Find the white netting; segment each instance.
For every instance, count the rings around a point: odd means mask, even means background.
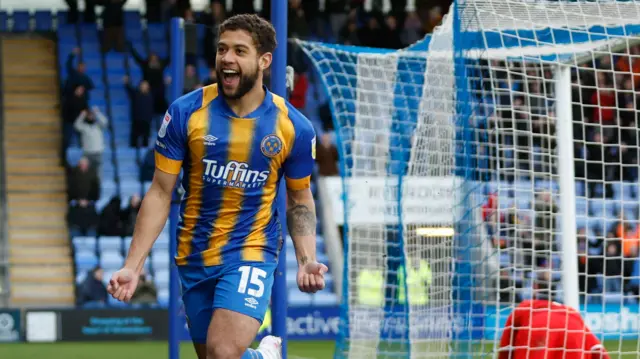
[[[339,143],[347,200],[346,314],[338,349],[341,358],[433,358],[493,356],[507,316],[521,300],[544,295],[580,308],[587,323],[602,340],[612,357],[638,358],[640,317],[638,307],[640,229],[638,225],[640,194],[638,178],[640,86],[640,47],[636,45],[640,27],[640,4],[630,1],[552,2],[471,0],[458,3],[459,22],[450,14],[431,37],[424,51],[381,52],[311,43],[301,44],[318,70],[329,92]],[[575,209],[575,219],[563,216],[569,207]]]

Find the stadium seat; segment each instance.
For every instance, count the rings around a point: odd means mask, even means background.
[[[112,252],[110,251],[108,252],[101,253],[100,258],[100,266],[105,269],[105,271],[110,269],[114,270],[118,269],[122,266],[124,262],[124,258],[121,254],[117,252]]]
[[[98,245],[99,251],[103,254],[107,252],[115,252],[120,253],[122,250],[122,237],[107,236],[103,236],[98,239]]]
[[[53,30],[53,17],[51,12],[47,10],[46,11],[40,10],[35,12],[34,16],[35,20],[35,30],[37,31],[48,32]]]
[[[154,256],[153,254],[151,257],[151,263],[153,271],[164,270],[168,269],[170,264],[170,257],[168,251],[166,252],[156,252]]]
[[[166,251],[169,249],[170,241],[170,237],[168,232],[162,232],[159,236],[154,245],[154,249],[162,250]]]
[[[94,252],[95,254],[96,248],[96,238],[94,237],[89,237],[81,236],[79,237],[74,237],[72,240],[73,245],[76,252]]]
[[[8,31],[8,14],[4,11],[0,11],[0,32],[4,32]]]
[[[14,11],[12,15],[13,22],[13,26],[12,31],[15,32],[28,32],[30,29],[30,19],[31,17],[29,11]]]
[[[154,281],[159,290],[164,289],[169,287],[169,270],[167,269],[163,269],[161,270],[156,270],[154,273]]]
[[[78,271],[85,271],[94,268],[98,263],[98,259],[94,252],[88,251],[81,251],[75,253],[75,260],[76,266]]]
[[[158,304],[163,307],[164,307],[168,306],[169,300],[169,292],[168,287],[167,289],[163,289],[158,291]]]

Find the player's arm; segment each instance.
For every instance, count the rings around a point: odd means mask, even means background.
[[[180,117],[180,112],[175,102],[164,116],[155,147],[155,164],[156,168],[151,186],[144,197],[136,222],[131,246],[125,263],[125,267],[133,269],[138,273],[142,270],[144,262],[152,247],[165,225],[169,214],[172,197],[178,177],[180,173],[185,152],[186,132]]]
[[[137,275],[141,272],[145,261],[152,247],[165,225],[169,215],[172,196],[178,175],[164,172],[156,168],[152,183],[141,204],[140,210],[138,214],[131,244],[125,263],[125,267],[133,270]]]
[[[309,262],[316,262],[316,215],[314,199],[310,188],[298,189],[295,188],[287,190],[287,227],[294,243],[298,263],[301,267]]]
[[[310,187],[310,181],[315,163],[315,147],[316,143],[315,132],[310,122],[295,111],[294,116],[301,116],[297,120],[296,133],[292,149],[283,166],[287,187],[287,224],[290,235],[293,241],[299,266],[297,281],[299,289],[304,292],[315,292],[324,288],[324,274],[329,269],[323,264],[316,263],[316,221],[315,204]]]

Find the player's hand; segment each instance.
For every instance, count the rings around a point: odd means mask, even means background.
[[[297,283],[300,291],[307,293],[314,293],[325,288],[324,274],[328,271],[328,267],[326,265],[316,262],[309,262],[299,267],[297,278]]]
[[[127,268],[123,268],[113,274],[107,287],[108,293],[112,295],[113,298],[123,302],[129,302],[131,299],[136,289],[139,279],[139,274],[135,273],[132,269]]]

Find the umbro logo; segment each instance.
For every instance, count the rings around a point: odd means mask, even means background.
[[[245,297],[245,306],[255,309],[258,307],[256,306],[260,303],[257,300],[251,297],[247,297],[246,299]]]
[[[203,137],[204,145],[207,146],[215,146],[215,141],[219,140],[218,139],[218,138],[212,135],[207,135]]]

